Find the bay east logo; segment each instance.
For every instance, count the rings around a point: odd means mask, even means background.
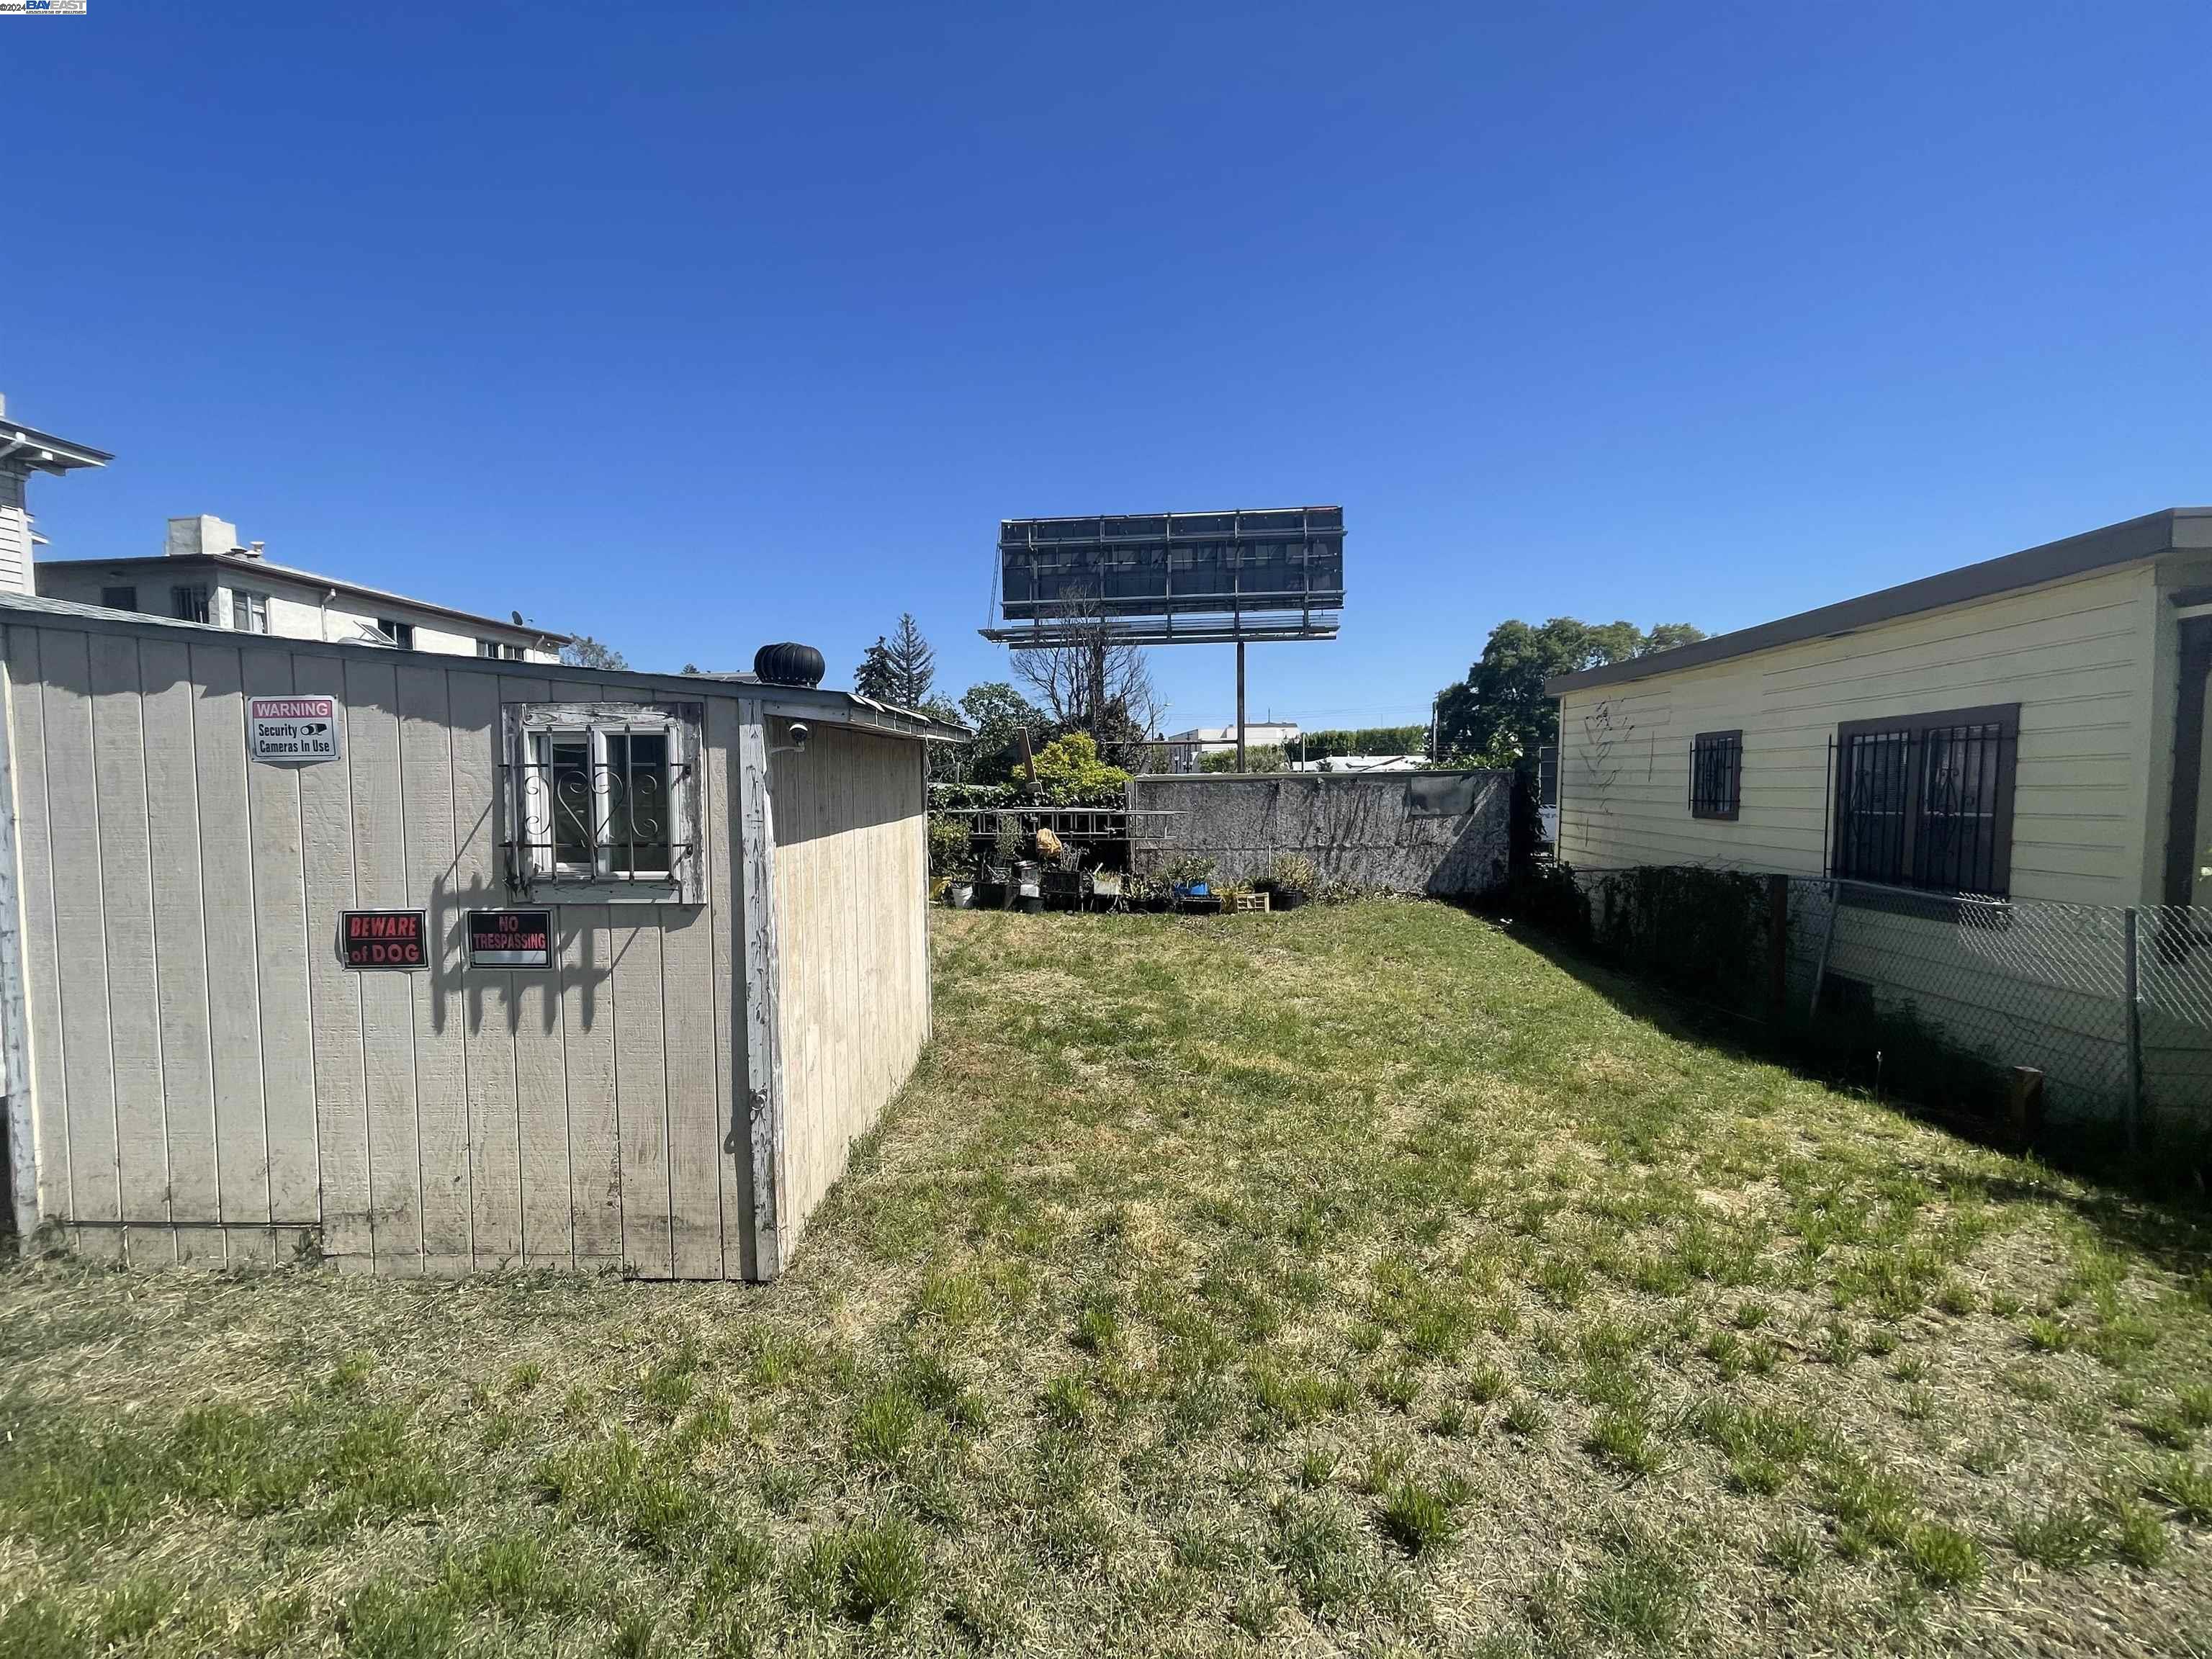
[[[86,10],[87,0],[0,0],[0,15],[83,14]]]

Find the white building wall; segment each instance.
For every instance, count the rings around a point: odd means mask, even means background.
[[[229,570],[206,570],[187,578],[210,584],[210,621],[220,626],[232,625],[234,596],[241,588],[270,594],[270,633],[276,637],[331,643],[374,642],[377,617],[391,617],[415,626],[415,650],[438,654],[477,657],[478,637],[495,638],[524,647],[526,663],[556,663],[558,652],[538,647],[538,635],[488,622],[480,630],[445,614],[396,602],[383,605],[343,592],[325,608],[321,600],[325,590],[273,574],[265,580],[248,578]],[[137,586],[140,611],[153,616],[170,615],[170,589],[187,576],[141,565],[107,578],[95,567],[66,570],[50,565],[38,571],[39,591],[42,596],[97,605],[106,586],[132,583]]]

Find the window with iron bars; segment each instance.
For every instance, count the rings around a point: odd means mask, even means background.
[[[1742,734],[1741,730],[1698,733],[1693,738],[1689,780],[1689,808],[1694,818],[1735,820],[1739,815],[1742,769]]]
[[[1834,813],[1829,870],[1837,878],[1948,893],[2008,897],[2019,704],[1848,722],[1837,729],[1834,773]]]
[[[698,787],[702,707],[696,704],[519,704],[505,708],[507,836],[501,845],[510,886],[525,896],[550,886],[568,902],[704,902]]]

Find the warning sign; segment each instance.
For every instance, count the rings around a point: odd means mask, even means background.
[[[250,751],[253,760],[276,763],[307,763],[337,759],[341,750],[335,698],[330,696],[302,695],[285,696],[252,696],[246,698]]]
[[[472,910],[467,913],[468,965],[472,968],[544,968],[551,966],[550,911],[546,909]]]
[[[425,912],[419,910],[349,910],[342,913],[343,960],[348,969],[422,969],[427,968]]]

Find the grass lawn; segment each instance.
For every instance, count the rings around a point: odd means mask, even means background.
[[[1243,921],[939,915],[936,1045],[771,1289],[524,1277],[457,1283],[368,1282],[304,1271],[141,1277],[37,1262],[0,1272],[0,1655],[264,1653],[1355,1653],[1813,1652],[1954,1648],[2175,1654],[2212,1643],[2212,1233],[2201,1216],[2138,1205],[1682,1035],[1618,981],[1568,973],[1504,930],[1443,907],[1377,902]]]

